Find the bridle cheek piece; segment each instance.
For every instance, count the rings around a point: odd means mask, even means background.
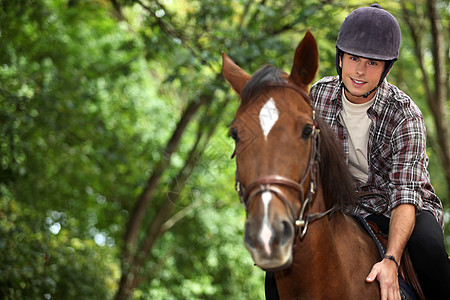
[[[271,175],[260,177],[253,181],[246,187],[239,181],[237,169],[236,176],[235,188],[238,193],[240,200],[244,207],[247,215],[252,201],[256,196],[265,192],[269,192],[275,194],[283,203],[289,212],[292,221],[297,229],[300,239],[303,239],[308,229],[308,224],[329,214],[335,210],[334,206],[326,211],[318,213],[307,213],[310,209],[317,189],[318,175],[318,165],[320,158],[319,148],[320,138],[320,130],[316,122],[315,110],[313,108],[312,116],[314,124],[312,132],[310,136],[311,142],[311,149],[307,169],[300,182],[278,175]],[[279,186],[283,186],[297,191],[300,195],[301,208],[298,217],[289,201]],[[306,92],[292,84],[289,83],[285,84],[269,84],[268,87],[275,87],[290,88],[296,91],[311,105],[312,102]],[[310,178],[308,187],[305,194],[304,189],[305,181]],[[235,155],[236,149],[233,154],[232,159]]]

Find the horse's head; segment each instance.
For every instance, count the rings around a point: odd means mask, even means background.
[[[292,259],[292,248],[297,230],[301,233],[306,231],[304,211],[314,191],[315,175],[316,170],[318,134],[310,101],[308,95],[308,87],[314,77],[318,67],[318,56],[316,40],[308,31],[296,50],[291,74],[283,73],[274,67],[266,66],[257,71],[252,77],[235,64],[229,57],[223,54],[223,75],[240,96],[241,103],[230,129],[230,134],[236,143],[235,153],[237,166],[236,179],[236,186],[247,212],[245,232],[245,244],[257,265],[264,269],[274,270],[290,266]]]

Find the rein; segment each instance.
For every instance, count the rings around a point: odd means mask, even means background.
[[[313,130],[310,136],[311,142],[311,150],[307,168],[300,182],[278,175],[270,175],[261,177],[254,180],[245,188],[239,180],[237,169],[236,172],[236,179],[235,188],[244,207],[247,214],[252,201],[256,196],[265,192],[269,192],[275,194],[283,203],[290,213],[291,219],[298,231],[299,236],[302,240],[307,231],[309,223],[319,219],[331,213],[335,210],[335,206],[323,212],[317,213],[307,213],[310,209],[317,189],[318,175],[318,163],[320,159],[319,147],[320,145],[320,130],[316,122],[315,110],[313,109],[312,114],[313,124]],[[300,195],[301,210],[298,217],[285,195],[279,186],[283,186],[297,191]],[[266,86],[271,87],[290,88],[298,92],[307,103],[312,106],[312,102],[307,93],[296,85],[290,83],[280,84],[271,83]],[[304,186],[309,177],[309,185],[305,197]],[[235,150],[232,156],[232,159],[235,155]]]

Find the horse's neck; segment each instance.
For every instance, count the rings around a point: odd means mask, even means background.
[[[340,274],[335,271],[343,268],[339,254],[336,250],[336,243],[332,235],[332,231],[324,224],[329,222],[327,218],[323,218],[311,224],[306,235],[301,241],[299,237],[296,237],[296,242],[294,248],[294,257],[293,262],[290,268],[276,274],[280,295],[287,299],[295,297],[301,293],[305,299],[319,299],[318,295],[322,293],[324,287],[321,283],[329,282],[329,277],[334,276],[331,274]]]
[[[349,284],[353,280],[364,280],[375,260],[367,258],[376,255],[376,247],[351,218],[338,211],[331,218],[325,217],[320,219],[309,225],[308,231],[303,240],[297,238],[294,249],[294,257],[292,267],[276,274],[277,282],[279,286],[280,296],[285,292],[285,299],[302,294],[304,298],[326,299],[333,295],[338,299],[340,294],[344,298],[353,293],[352,288]],[[318,207],[324,210],[324,205]],[[317,212],[316,207],[311,210]]]

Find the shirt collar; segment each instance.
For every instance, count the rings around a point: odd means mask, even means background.
[[[379,86],[376,92],[374,99],[374,103],[371,110],[377,115],[381,115],[383,112],[383,110],[387,101],[389,93],[388,83],[387,82],[385,78],[383,82],[380,86]]]

